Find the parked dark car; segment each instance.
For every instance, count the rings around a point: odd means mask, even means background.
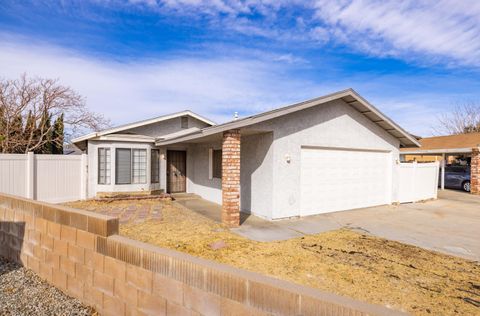
[[[446,166],[445,171],[445,188],[461,189],[467,192],[470,192],[470,166],[461,166],[458,165],[454,166]],[[439,180],[439,185],[441,182],[441,174]]]

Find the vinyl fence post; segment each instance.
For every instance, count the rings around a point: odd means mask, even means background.
[[[438,197],[438,189],[439,177],[440,167],[440,163],[441,162],[437,161],[435,163],[435,172],[436,174],[434,186],[435,198],[436,200]]]
[[[414,198],[413,197],[413,202],[417,202],[419,200],[419,196],[417,188],[417,177],[418,169],[417,171],[418,165],[417,167],[417,163],[416,159],[413,163],[413,174],[412,181],[412,190]]]
[[[35,161],[35,157],[33,152],[28,152],[27,155],[27,160],[26,181],[26,197],[32,199],[36,198],[35,197],[35,165],[34,167]]]
[[[445,171],[446,161],[446,157],[445,153],[442,154],[441,171],[441,190],[444,190],[445,186]]]
[[[80,191],[81,189],[80,195],[80,199],[83,200],[87,198],[87,191],[88,187],[87,183],[88,179],[88,163],[87,154],[83,153],[81,155],[81,160],[80,169],[81,167],[80,179],[81,183],[80,184]]]

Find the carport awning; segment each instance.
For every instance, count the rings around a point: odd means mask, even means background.
[[[447,149],[442,149],[414,150],[402,150],[399,154],[406,155],[404,154],[410,155],[414,155],[418,154],[422,155],[426,155],[430,154],[431,155],[452,154],[470,153],[472,152],[472,148],[451,148]]]

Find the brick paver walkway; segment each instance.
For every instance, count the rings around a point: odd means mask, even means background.
[[[107,202],[103,205],[92,207],[87,208],[88,210],[111,216],[118,217],[121,224],[124,224],[132,222],[135,223],[141,223],[147,220],[155,220],[160,221],[163,219],[162,210],[163,206],[159,203],[145,203],[145,204],[136,202],[132,204],[125,202],[125,205],[117,205],[113,206]]]

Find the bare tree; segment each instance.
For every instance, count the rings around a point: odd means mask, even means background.
[[[57,79],[29,78],[24,74],[17,80],[0,80],[0,148],[2,153],[15,153],[37,151],[50,142],[59,146],[63,145],[64,136],[68,139],[88,130],[97,131],[109,126],[109,122],[101,115],[88,110],[82,97],[69,87],[61,85]],[[51,124],[51,120],[58,120],[61,118],[65,127],[65,135],[57,136],[53,139],[55,124]]]
[[[458,105],[453,108],[452,112],[442,115],[438,117],[438,126],[433,129],[438,134],[444,135],[447,134],[464,134],[469,133],[480,132],[480,105],[473,103],[467,103]]]

